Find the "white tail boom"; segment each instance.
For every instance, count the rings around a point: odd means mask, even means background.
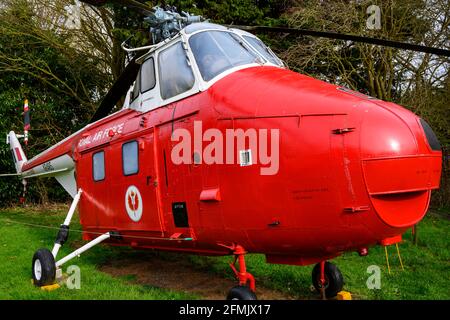
[[[43,164],[39,164],[30,168],[25,171],[23,169],[24,164],[28,161],[26,156],[18,139],[25,137],[21,135],[16,135],[12,130],[7,136],[7,144],[9,144],[16,170],[17,173],[13,174],[0,174],[0,177],[15,176],[21,177],[24,184],[26,179],[40,177],[54,177],[73,198],[77,194],[76,181],[74,175],[74,161],[69,155],[65,154],[55,158]],[[30,160],[33,161],[34,158]]]
[[[27,160],[26,156],[18,139],[18,137],[12,130],[7,136],[7,144],[9,144],[16,170],[17,174],[21,174],[22,172],[22,168],[24,164]]]

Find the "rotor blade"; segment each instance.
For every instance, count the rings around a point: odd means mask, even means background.
[[[82,2],[95,6],[102,6],[108,3],[122,5],[126,7],[130,7],[138,10],[145,14],[152,14],[153,12],[152,8],[144,4],[134,0],[79,0]]]
[[[89,122],[90,123],[94,122],[108,115],[122,96],[126,95],[127,92],[135,80],[139,71],[140,65],[136,63],[136,57],[130,61],[123,72],[112,86],[101,102],[95,113]]]
[[[345,40],[370,44],[415,51],[443,56],[450,56],[450,50],[431,47],[390,40],[345,34],[341,34],[334,32],[328,32],[282,27],[254,26],[229,26],[232,27],[251,32],[253,31],[272,32],[296,34],[301,35],[319,37],[342,40]]]

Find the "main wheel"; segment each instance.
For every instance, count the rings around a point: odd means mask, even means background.
[[[250,290],[247,286],[234,286],[229,292],[227,296],[227,300],[257,300],[257,298],[254,292]]]
[[[332,298],[336,296],[338,292],[342,291],[344,283],[343,276],[337,266],[329,262],[325,262],[325,266],[324,270],[325,274],[325,294],[327,298]],[[321,272],[320,263],[315,265],[315,266],[312,272],[312,281],[315,288],[319,293],[322,289],[322,285],[320,280]]]
[[[40,249],[35,252],[33,257],[32,264],[32,272],[33,282],[35,285],[40,287],[52,284],[54,283],[56,274],[56,267],[54,258],[52,253],[47,249]]]

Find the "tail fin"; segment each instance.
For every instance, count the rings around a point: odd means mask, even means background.
[[[16,135],[12,130],[7,136],[7,144],[9,144],[12,155],[15,165],[17,173],[21,173],[22,171],[22,167],[25,162],[27,162],[27,159],[20,143],[17,136]]]

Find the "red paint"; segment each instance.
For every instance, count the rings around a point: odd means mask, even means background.
[[[245,260],[245,254],[248,254],[243,247],[239,245],[231,246],[232,252],[235,256],[234,262],[230,264],[230,266],[238,280],[240,286],[249,286],[250,290],[254,292],[256,291],[255,279],[254,279],[253,275],[247,272]],[[236,267],[235,267],[237,261],[239,265],[239,272]]]
[[[200,196],[200,200],[203,201],[221,201],[220,190],[221,189],[207,189],[209,190],[205,190],[201,191]]]
[[[362,248],[358,250],[359,257],[360,256],[367,256],[368,254],[368,249],[366,248]]]
[[[380,242],[380,244],[384,246],[388,246],[401,242],[402,238],[402,236],[400,235],[392,237],[389,238],[383,239]]]
[[[138,210],[139,206],[139,198],[135,196],[137,195],[135,193],[131,192],[128,196],[127,198],[128,204],[131,210],[136,211]]]
[[[23,161],[23,159],[20,151],[19,148],[15,147],[17,148],[14,148],[17,159],[18,162]]]
[[[323,291],[326,286],[326,282],[325,271],[325,261],[321,261],[320,264],[320,283]]]
[[[121,111],[86,128],[81,132],[24,165],[27,170],[66,153],[76,159],[77,184],[83,191],[79,208],[85,241],[97,236],[88,232],[118,231],[123,237],[122,245],[172,251],[208,254],[236,254],[240,266],[241,282],[253,280],[246,274],[244,256],[224,247],[238,244],[248,251],[266,254],[268,262],[302,265],[328,260],[346,251],[357,251],[379,243],[390,243],[423,218],[428,208],[431,191],[439,187],[442,153],[431,150],[416,115],[397,105],[347,93],[332,85],[283,69],[268,67],[255,67],[236,72],[219,81],[208,90],[176,102],[176,114],[171,104],[143,114],[129,109]],[[193,121],[203,121],[203,130],[214,127],[224,133],[226,129],[280,129],[280,163],[278,175],[260,176],[260,165],[242,167],[238,165],[175,165],[171,160],[171,151],[174,143],[170,141],[173,129],[183,128],[193,133]],[[122,144],[134,140],[139,142],[139,173],[125,177],[122,172]],[[130,185],[137,186],[142,196],[143,214],[140,222],[132,222],[125,209],[125,192]],[[104,149],[106,175],[104,181],[94,182],[92,176],[92,153]],[[171,205],[176,202],[185,202],[188,214],[189,227],[176,228]],[[173,234],[193,237],[193,241],[166,241]],[[115,135],[103,137],[112,129]]]

